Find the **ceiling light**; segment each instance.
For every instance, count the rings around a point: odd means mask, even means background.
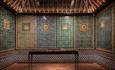
[[[71,2],[71,8],[73,6],[75,1],[73,0]]]
[[[65,19],[69,19],[69,16],[65,16]]]
[[[37,0],[35,1],[38,6],[40,6],[40,4],[39,0]]]
[[[44,20],[48,20],[47,19],[44,15],[43,18]]]

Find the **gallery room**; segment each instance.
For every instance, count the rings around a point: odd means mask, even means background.
[[[115,70],[115,0],[0,0],[0,70]]]

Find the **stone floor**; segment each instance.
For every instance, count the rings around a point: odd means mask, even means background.
[[[37,64],[33,64],[32,67],[33,67],[32,70],[75,70],[75,69],[74,65],[75,67],[74,63],[41,63]],[[80,63],[79,66],[79,70],[108,70],[99,65],[95,63]],[[28,70],[28,64],[20,63],[16,63],[12,65],[2,70]]]

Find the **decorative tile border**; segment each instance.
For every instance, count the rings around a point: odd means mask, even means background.
[[[114,58],[114,54],[112,54],[105,52],[93,50],[79,50],[79,62],[95,62],[104,66],[106,66],[109,68],[107,69],[114,70],[115,68],[115,60],[113,60]],[[28,51],[30,50],[20,50],[22,51],[17,50],[16,51],[12,53],[11,50],[9,53],[5,53],[8,55],[2,55],[0,58],[0,64],[1,62],[0,67],[0,69],[8,66],[14,63],[18,63],[22,62],[27,63],[28,61]],[[34,55],[33,62],[40,62],[38,61],[43,62],[73,62],[74,58],[74,55]]]

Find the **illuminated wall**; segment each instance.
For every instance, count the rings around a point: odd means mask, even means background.
[[[94,17],[92,16],[76,16],[74,20],[75,21],[74,26],[75,31],[74,34],[74,42],[75,40],[74,44],[75,42],[75,47],[81,49],[93,49],[93,33],[94,21]]]
[[[54,17],[56,16],[37,16],[37,47],[40,48],[44,48],[42,47],[47,48],[51,48],[49,47],[53,48],[58,47],[63,47],[68,48],[73,47],[73,18],[68,16],[69,17],[65,16],[61,17],[63,16]]]
[[[55,48],[56,46],[56,17],[54,16],[38,16],[36,17],[37,21],[37,47],[40,48]]]
[[[61,16],[57,17],[57,47],[71,48],[74,47],[73,44],[73,17],[67,16]]]
[[[36,30],[36,23],[35,16],[23,16],[19,15],[21,16],[17,16],[16,25],[17,23],[16,28],[16,48],[19,49],[34,49],[36,46],[36,33],[37,35]]]
[[[13,15],[14,14],[5,9],[1,7],[0,8],[0,50],[14,49],[15,47],[15,16]]]
[[[33,16],[24,15],[26,16],[21,15],[23,16],[17,16],[17,45],[17,49],[27,49],[44,48],[73,48],[75,47],[81,49],[94,49],[93,46],[93,28],[94,20],[93,16],[86,16],[88,15],[82,16],[51,16],[41,16],[37,15]]]
[[[101,49],[112,50],[112,7],[111,6],[107,8],[102,11],[97,15],[96,20],[96,34],[97,44],[97,48]]]

